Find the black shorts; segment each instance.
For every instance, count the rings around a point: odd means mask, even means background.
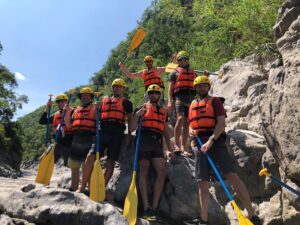
[[[71,149],[71,145],[70,147],[66,147],[66,146],[60,143],[58,143],[55,145],[54,154],[54,161],[56,164],[61,157],[62,157],[64,161],[64,166],[67,166],[68,159]]]
[[[141,133],[139,148],[138,157],[139,160],[149,160],[149,161],[153,158],[164,158],[163,149],[162,135],[154,131],[143,130]]]
[[[226,139],[224,137],[220,137],[215,142],[211,148],[207,153],[211,158],[218,170],[221,175],[224,176],[229,173],[234,172],[235,172],[234,167],[234,162],[232,158],[230,156],[226,147],[225,142]],[[209,181],[209,175],[213,173],[212,169],[208,161],[206,156],[200,151],[198,151],[196,156],[195,167],[195,179],[198,181]],[[197,143],[197,140],[194,141]]]
[[[184,116],[187,117],[188,117],[189,107],[194,98],[194,95],[176,95],[175,98],[175,109],[176,113],[184,113]]]
[[[86,157],[87,156],[89,152],[93,152],[94,150],[95,136],[80,136],[74,135],[72,143],[71,152],[70,150],[69,158],[70,158],[77,161],[85,161]]]
[[[99,139],[99,151],[101,156],[104,156],[105,149],[107,149],[107,158],[114,161],[117,161],[119,157],[120,153],[121,146],[124,135],[124,133],[114,133],[112,134],[104,132],[100,132]],[[91,153],[95,154],[96,153],[96,149],[94,147],[94,151]]]

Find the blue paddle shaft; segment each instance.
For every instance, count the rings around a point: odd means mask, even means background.
[[[272,180],[273,178],[273,180],[287,189],[291,191],[299,196],[300,196],[300,192],[296,190],[288,185],[284,183],[280,180],[272,175],[270,176]]]
[[[100,140],[98,139],[100,139],[99,130],[99,110],[97,106],[96,108],[96,152],[99,152],[99,144]],[[97,95],[96,101],[99,102],[99,98]]]
[[[221,184],[229,199],[231,202],[233,199],[233,198],[225,184],[217,169],[209,155],[206,152],[205,156],[206,154],[207,159],[209,162],[214,172],[218,178]],[[198,137],[197,136],[197,140],[198,142],[200,147],[199,148],[200,152],[201,151],[201,147],[203,144],[200,138]]]
[[[62,117],[60,122],[58,131],[56,132],[55,141],[56,143],[57,141],[57,140],[61,131],[62,124],[63,124],[66,113],[66,109],[65,111],[64,109]],[[68,106],[70,102],[72,94],[70,94],[68,98],[67,105]]]
[[[46,131],[45,142],[45,146],[47,146],[49,137],[49,131],[50,123],[50,119],[51,105],[49,105],[47,112],[47,124]]]
[[[137,138],[135,152],[134,164],[133,169],[135,172],[137,169],[137,167],[138,153],[140,141],[140,138],[142,126],[142,116],[139,116],[138,128],[137,133],[138,131],[137,136]]]

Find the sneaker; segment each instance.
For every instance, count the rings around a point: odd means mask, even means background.
[[[142,218],[148,221],[157,221],[157,217],[155,211],[150,208],[148,208],[148,209],[144,211]]]
[[[250,220],[253,224],[254,225],[262,225],[262,223],[259,217],[255,215],[256,216],[252,216],[250,219]]]
[[[201,218],[200,221],[198,224],[199,225],[209,225],[208,221],[203,221]]]

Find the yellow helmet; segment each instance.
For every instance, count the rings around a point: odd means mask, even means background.
[[[121,86],[125,88],[126,84],[124,80],[120,78],[118,78],[113,81],[111,86],[113,87],[115,85]]]
[[[56,103],[58,101],[64,100],[68,101],[68,96],[67,95],[62,93],[63,94],[60,94],[55,97],[55,98]]]
[[[149,61],[154,61],[153,57],[149,55],[147,55],[146,57],[145,55],[144,62]]]
[[[183,58],[184,57],[189,58],[189,53],[185,51],[181,51],[177,54],[176,58],[177,56],[177,59]]]
[[[161,92],[161,90],[160,86],[156,84],[151,84],[153,85],[149,85],[149,87],[147,89],[147,93],[151,92],[152,91],[157,92]]]
[[[194,87],[199,84],[203,84],[205,83],[211,85],[211,83],[210,79],[206,76],[203,75],[201,76],[196,77],[196,78],[193,83]]]
[[[81,95],[84,94],[91,94],[91,95],[93,99],[94,95],[93,90],[89,87],[84,87],[80,89],[80,93],[77,94],[77,97],[80,98],[81,98]]]

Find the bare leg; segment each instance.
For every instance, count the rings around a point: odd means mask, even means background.
[[[204,221],[208,221],[208,205],[209,195],[208,182],[206,181],[202,181],[200,182],[199,183],[199,193],[201,213],[201,219]]]
[[[251,218],[253,215],[254,217],[254,210],[251,204],[251,200],[248,192],[244,184],[237,174],[235,173],[230,173],[226,175],[226,177],[229,181],[233,187],[240,199],[245,208],[247,209],[249,218]]]
[[[181,149],[185,152],[187,152],[187,140],[189,131],[189,127],[187,118],[184,115],[182,118],[182,136]]]
[[[148,175],[148,174],[150,166],[150,161],[148,160],[141,160],[139,161],[140,169],[139,186],[140,187],[141,195],[143,203],[143,207],[145,211],[149,206],[148,197],[147,185]]]
[[[183,117],[184,116],[183,113],[177,113],[177,119],[174,129],[174,136],[175,146],[181,147],[180,142],[180,138],[182,133],[182,129]]]
[[[166,177],[166,162],[164,158],[153,158],[152,160],[152,164],[156,172],[156,177],[154,186],[153,203],[153,209],[157,209],[161,194],[163,190]]]
[[[77,190],[79,183],[79,168],[72,168],[71,171],[71,189],[75,191],[76,190]]]
[[[87,184],[90,179],[91,174],[93,169],[95,159],[95,155],[91,154],[88,154],[88,155],[85,162],[83,169],[82,181],[81,186],[77,191],[78,192],[84,192],[85,189]]]
[[[115,161],[108,159],[107,159],[105,167],[106,167],[105,174],[105,185],[106,187],[113,174],[114,170]]]

